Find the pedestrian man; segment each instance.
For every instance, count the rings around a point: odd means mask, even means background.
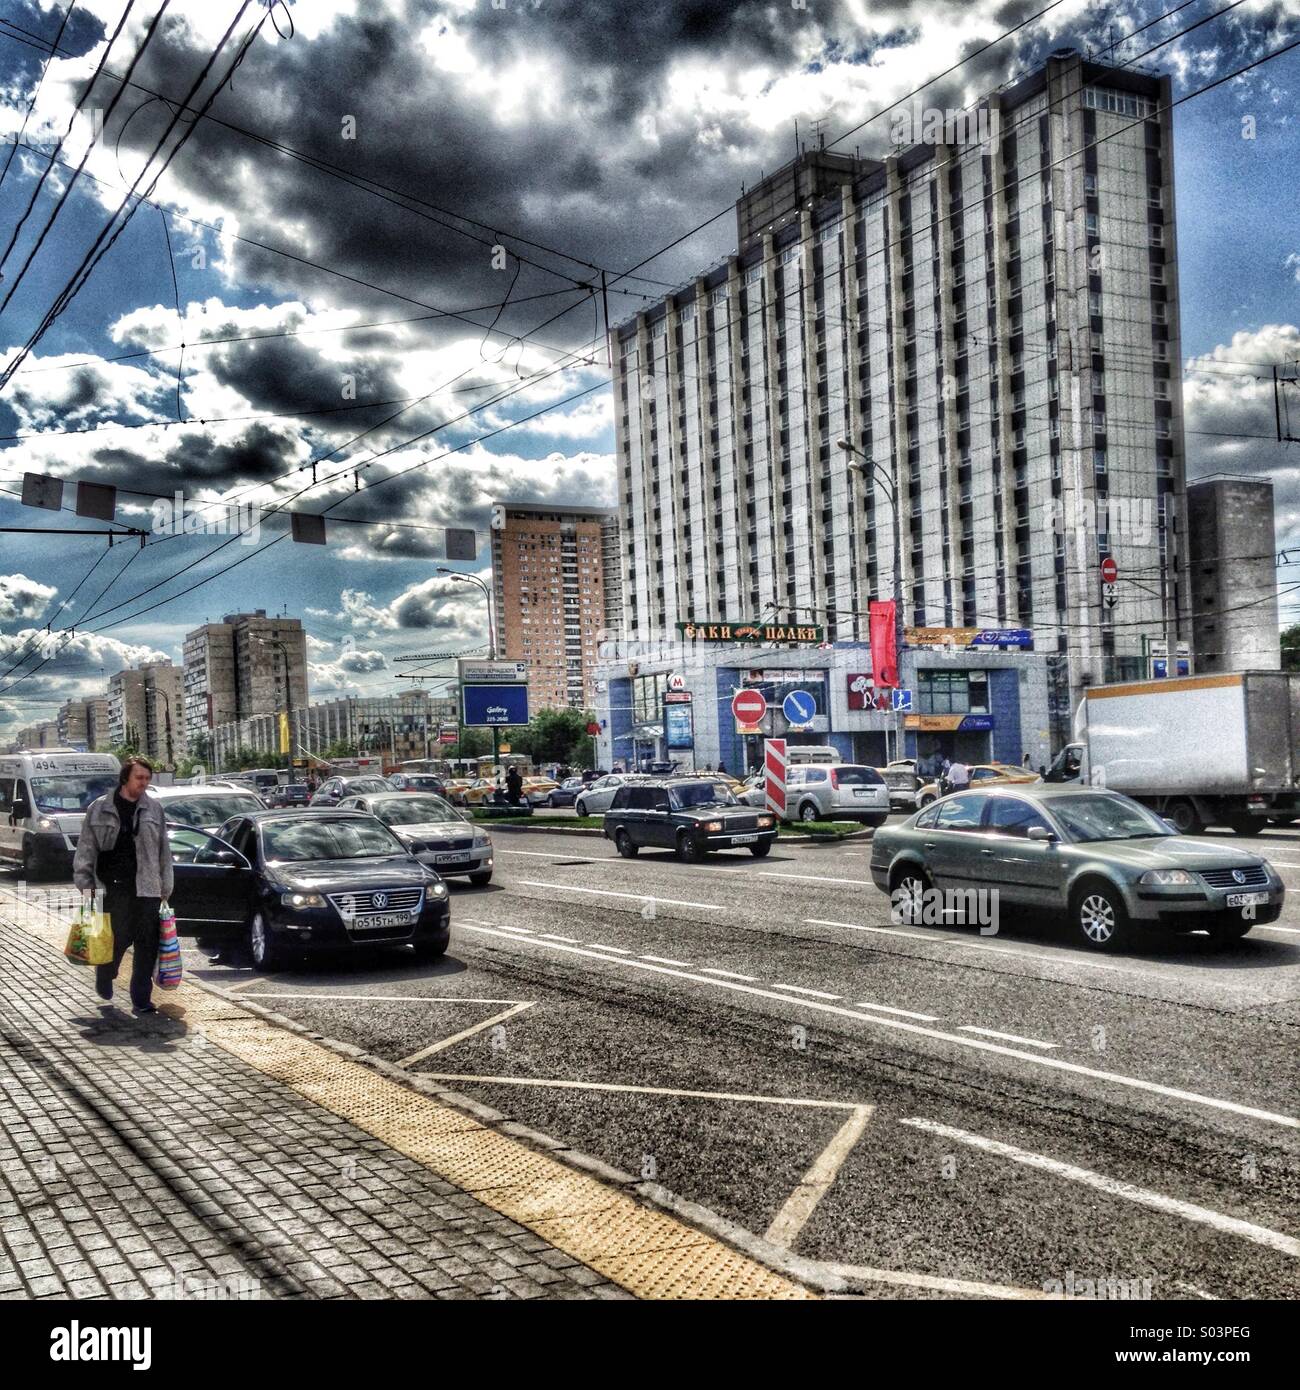
[[[1031,757],[1029,753],[1025,752],[1022,759],[1022,766],[1027,771],[1031,769]]]
[[[963,761],[959,759],[950,763],[946,775],[951,791],[958,792],[967,789],[970,783],[970,775],[968,765]]]
[[[159,941],[159,908],[173,890],[173,867],[162,802],[148,793],[153,767],[145,758],[132,756],[122,762],[118,789],[95,800],[86,810],[75,853],[73,869],[74,883],[87,900],[100,887],[113,934],[114,950],[111,963],[96,967],[96,990],[103,999],[111,1000],[120,963],[129,946],[134,951],[129,995],[137,1015],[157,1012],[151,998]]]
[[[506,778],[506,789],[508,801],[513,805],[519,804],[523,786],[523,779],[517,767],[511,767]]]

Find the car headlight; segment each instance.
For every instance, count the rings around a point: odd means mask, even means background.
[[[473,839],[473,848],[480,850],[490,848],[491,842],[487,836],[479,835]]]
[[[58,826],[57,821],[48,817],[41,817],[37,824],[37,829],[41,831],[58,831]]]
[[[427,891],[429,895],[435,898],[445,898],[448,894],[448,890],[445,882],[439,882],[429,885]]]
[[[773,816],[761,816],[757,818],[757,825],[761,828],[770,828],[774,822]]]
[[[723,831],[723,823],[720,821],[711,821],[704,824],[703,828],[706,833],[716,833]]]
[[[1196,881],[1192,874],[1182,870],[1150,870],[1142,875],[1138,881],[1142,885],[1169,886],[1195,884]]]
[[[325,900],[321,894],[312,892],[300,892],[293,891],[281,893],[281,902],[283,906],[295,909],[324,908]]]

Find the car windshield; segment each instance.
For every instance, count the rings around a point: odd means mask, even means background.
[[[383,856],[405,853],[405,849],[389,830],[377,821],[357,819],[323,820],[308,812],[313,818],[267,823],[263,826],[263,842],[266,861],[272,863],[294,861],[333,860]]]
[[[107,771],[102,774],[88,776],[83,774],[52,777],[35,777],[30,780],[37,811],[48,813],[81,812],[100,796],[110,793],[118,786],[118,773]]]
[[[372,811],[388,825],[401,825],[453,822],[463,823],[463,818],[450,807],[442,798],[429,795],[409,795],[399,798],[385,799],[372,803]]]
[[[404,786],[417,789],[435,791],[441,784],[438,778],[431,776],[407,776],[404,780]]]
[[[1084,842],[1160,836],[1166,837],[1173,833],[1161,819],[1134,801],[1114,794],[1072,796],[1051,800],[1050,809],[1074,840]]]
[[[192,827],[217,826],[233,816],[262,809],[262,802],[253,795],[233,792],[227,795],[168,798],[163,801],[164,817],[171,822]]]
[[[670,801],[673,809],[678,810],[710,804],[737,805],[735,797],[724,784],[709,782],[696,782],[674,787],[670,791]]]

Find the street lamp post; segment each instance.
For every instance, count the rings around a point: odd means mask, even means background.
[[[867,483],[873,476],[883,487],[891,507],[892,531],[892,584],[895,609],[895,652],[900,678],[904,636],[900,511],[896,477],[879,463],[866,455],[848,440],[840,440],[837,447],[854,457],[848,464],[849,470],[860,474]],[[903,717],[900,709],[895,730],[895,759],[905,757]]]
[[[445,566],[437,566],[437,572],[446,575],[455,581],[473,584],[482,590],[486,598],[489,629],[489,659],[495,660],[497,655],[496,637],[491,590],[485,581],[476,576],[453,570]],[[492,730],[494,765],[500,766],[500,734],[499,727],[494,725]],[[463,692],[461,692],[462,710],[463,715]]]
[[[172,724],[172,716],[169,697],[166,692],[154,686],[145,686],[146,693],[156,696],[161,696],[164,702],[166,714],[166,735],[167,761],[170,765],[174,762],[173,751]]]

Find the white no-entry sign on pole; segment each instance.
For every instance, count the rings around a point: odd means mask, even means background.
[[[767,809],[783,820],[786,814],[786,790],[787,770],[786,739],[766,739],[764,745],[765,794]]]

